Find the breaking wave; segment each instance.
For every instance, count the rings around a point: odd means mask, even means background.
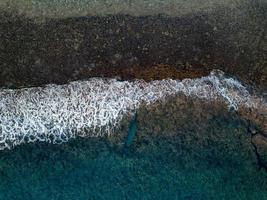
[[[241,83],[234,79],[225,77],[223,72],[218,70],[214,70],[207,76],[195,79],[173,80],[169,79],[157,81],[147,82],[140,80],[130,81],[118,81],[114,79],[107,79],[93,78],[87,81],[78,81],[63,85],[55,85],[53,84],[42,87],[19,89],[14,90],[8,89],[4,89],[0,90],[0,149],[11,148],[22,143],[28,142],[43,141],[55,143],[60,143],[79,136],[83,137],[88,136],[101,136],[106,133],[109,133],[112,128],[117,125],[125,114],[133,113],[142,103],[149,105],[170,95],[177,95],[182,94],[210,101],[219,100],[223,101],[231,108],[237,110],[239,106],[252,107],[257,107],[259,102],[253,97]]]

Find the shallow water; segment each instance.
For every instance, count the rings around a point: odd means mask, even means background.
[[[122,140],[107,138],[79,138],[60,145],[56,145],[45,143],[34,143],[21,145],[12,150],[5,150],[0,152],[0,199],[6,200],[13,199],[53,199],[57,200],[88,199],[267,199],[267,175],[265,171],[257,166],[256,158],[250,143],[250,137],[246,132],[246,122],[229,113],[225,115],[215,115],[204,125],[193,118],[187,127],[176,128],[177,133],[169,136],[162,132],[162,136],[145,134],[143,124],[148,122],[139,121],[140,125],[134,142],[127,151],[123,151],[123,142],[126,138],[126,133],[121,136]],[[118,130],[117,135],[126,130]],[[163,131],[169,131],[166,126]]]
[[[267,199],[267,188],[266,175],[260,171],[253,170],[246,166],[246,163],[239,163],[230,156],[229,161],[223,164],[219,161],[194,157],[185,151],[179,153],[175,148],[175,142],[170,143],[170,140],[157,141],[157,147],[149,145],[143,154],[133,153],[129,155],[122,155],[113,151],[109,151],[105,144],[99,141],[97,144],[88,141],[83,142],[78,145],[74,143],[60,146],[33,145],[29,147],[20,147],[12,152],[1,153],[1,168],[0,199],[67,199],[185,199]]]

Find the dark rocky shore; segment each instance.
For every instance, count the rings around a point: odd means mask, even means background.
[[[181,16],[169,16],[165,15],[147,16],[114,15],[102,16],[87,16],[63,18],[42,18],[42,20],[6,10],[1,10],[0,17],[0,86],[7,87],[33,86],[51,83],[65,83],[72,80],[85,79],[94,76],[101,76],[118,77],[119,75],[114,73],[117,69],[137,67],[148,67],[160,64],[169,65],[179,70],[195,69],[205,71],[215,68],[218,68],[251,84],[266,87],[267,83],[266,47],[267,43],[266,34],[266,11],[267,5],[260,1],[249,1],[234,9],[224,8],[218,8],[209,12],[192,13]],[[121,69],[121,76],[126,77]]]

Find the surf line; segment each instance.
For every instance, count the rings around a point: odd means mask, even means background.
[[[187,96],[200,98],[209,101],[215,101],[220,100],[225,102],[229,108],[236,110],[240,107],[257,108],[260,101],[249,93],[247,89],[239,82],[232,78],[226,77],[222,71],[214,70],[209,75],[200,78],[177,80],[168,79],[146,82],[142,80],[126,81],[119,81],[115,79],[109,79],[93,78],[86,81],[77,81],[64,85],[59,85],[51,84],[44,87],[40,87],[19,89],[4,89],[0,90],[0,151],[7,148],[10,149],[15,146],[23,143],[41,141],[45,142],[58,143],[65,142],[72,138],[78,137],[99,137],[105,134],[110,134],[113,127],[118,125],[118,124],[125,114],[134,114],[137,109],[143,104],[148,106],[158,101],[164,101],[166,96],[183,94]]]

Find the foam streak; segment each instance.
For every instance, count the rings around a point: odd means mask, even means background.
[[[110,131],[112,127],[116,126],[125,114],[132,113],[139,107],[142,102],[148,105],[160,100],[164,100],[164,97],[182,93],[188,96],[196,97],[210,101],[217,100],[221,100],[226,102],[230,108],[236,109],[240,106],[251,107],[256,107],[257,103],[245,88],[237,81],[231,78],[226,78],[221,71],[212,71],[209,76],[196,79],[170,80],[153,81],[149,83],[139,80],[131,82],[126,81],[122,82],[112,79],[107,80],[95,78],[85,81],[79,81],[64,85],[48,85],[45,87],[41,87],[12,90],[8,89],[0,90],[0,149],[11,148],[22,143],[27,142],[43,141],[55,143],[59,143],[80,136],[101,136],[105,133]]]

